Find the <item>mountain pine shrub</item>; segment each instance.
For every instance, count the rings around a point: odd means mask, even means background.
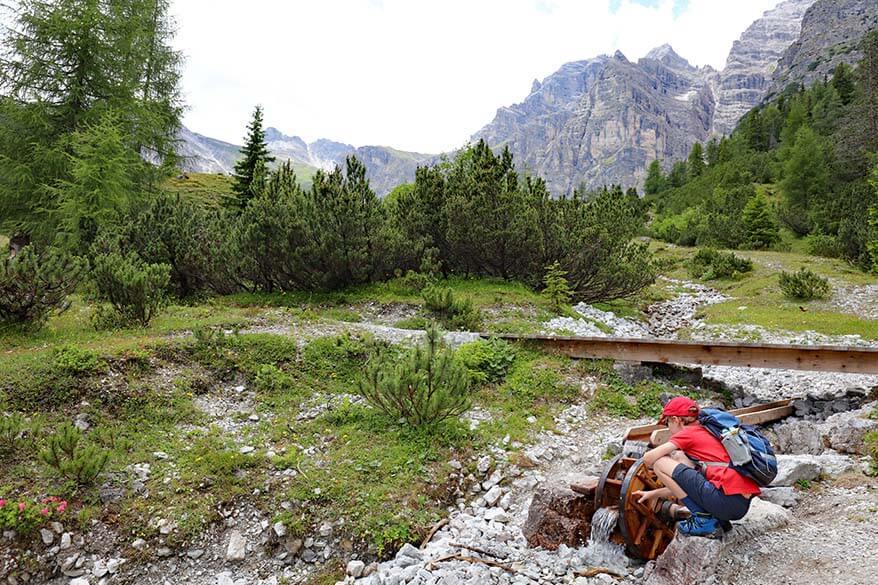
[[[779,277],[779,282],[781,290],[785,297],[794,300],[803,300],[824,299],[829,297],[832,292],[832,288],[828,280],[805,268],[800,268],[800,270],[794,273],[782,272]]]
[[[426,342],[400,358],[379,353],[372,356],[366,366],[365,376],[359,381],[359,390],[370,405],[394,419],[403,419],[413,427],[432,427],[451,417],[460,415],[470,408],[469,383],[467,370],[456,358],[453,352],[444,346],[438,329],[432,326],[427,332]]]
[[[32,246],[25,246],[13,258],[4,254],[0,261],[0,329],[9,326],[30,329],[39,329],[52,312],[61,312],[68,308],[67,298],[75,289],[84,273],[85,261],[55,248],[39,250]]]
[[[482,319],[480,311],[475,307],[470,299],[457,297],[450,287],[430,286],[423,290],[422,295],[425,301],[425,308],[433,314],[447,329],[476,331],[481,327]]]
[[[82,445],[83,436],[81,431],[69,423],[62,423],[53,435],[49,437],[47,447],[39,452],[39,459],[54,470],[63,478],[72,482],[78,486],[92,485],[105,468],[109,460],[109,452],[92,445]]]
[[[749,259],[741,258],[730,252],[723,252],[708,248],[698,249],[690,263],[689,272],[692,277],[704,280],[724,279],[741,277],[744,273],[752,271],[753,263]]]
[[[103,327],[137,325],[146,327],[152,319],[167,303],[166,291],[170,280],[170,266],[166,264],[146,264],[133,252],[123,255],[116,251],[95,257],[92,275],[96,289],[96,300],[108,303],[112,309],[110,313],[99,307],[95,318],[96,326]]]

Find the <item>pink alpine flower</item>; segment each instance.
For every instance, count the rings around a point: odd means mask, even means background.
[[[25,502],[19,502],[18,505],[19,512],[23,512],[26,509],[27,505]]]
[[[62,500],[57,507],[57,511],[62,514],[66,509],[67,505],[68,505],[66,501]]]
[[[5,499],[0,499],[0,508],[4,507],[6,504],[7,503]]]
[[[40,514],[45,517],[47,517],[50,515],[50,511],[48,508],[44,508],[40,510]]]

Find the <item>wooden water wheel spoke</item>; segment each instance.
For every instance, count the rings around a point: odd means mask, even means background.
[[[652,560],[661,553],[673,537],[674,533],[671,520],[661,517],[650,504],[641,504],[633,494],[638,491],[653,490],[664,486],[640,460],[636,460],[628,469],[619,491],[618,504],[620,512],[619,523],[619,530],[628,548],[630,554],[646,560]]]

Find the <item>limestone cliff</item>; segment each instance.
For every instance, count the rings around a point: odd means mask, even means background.
[[[787,0],[765,14],[751,25],[733,45],[721,74],[717,90],[717,105],[712,127],[713,133],[722,135],[730,133],[743,115],[763,100],[772,81],[772,74],[785,50],[798,38],[803,17],[815,0]]]
[[[640,181],[648,162],[656,158],[669,159],[685,157],[695,140],[707,140],[715,102],[710,84],[715,83],[716,73],[712,68],[695,68],[666,45],[654,50],[634,64],[620,53],[567,64],[540,83],[534,84],[532,93],[521,104],[499,109],[494,120],[475,135],[474,139],[485,138],[494,148],[509,146],[521,170],[544,177],[551,191],[556,194],[569,193],[581,184],[592,186],[614,183],[630,185]]]
[[[772,78],[769,93],[777,93],[791,83],[803,83],[807,85],[831,75],[836,66],[842,62],[852,65],[858,62],[863,55],[858,49],[859,42],[866,33],[878,27],[878,0],[819,0],[808,9],[803,18],[800,35],[796,41],[789,46],[780,59]]]

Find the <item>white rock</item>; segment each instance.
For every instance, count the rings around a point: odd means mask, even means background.
[[[353,560],[347,563],[346,571],[347,575],[351,576],[355,578],[361,577],[365,568],[365,562],[358,560]]]
[[[93,575],[98,578],[104,577],[109,571],[109,570],[106,564],[103,560],[95,560],[92,570]]]
[[[499,485],[495,485],[483,496],[484,500],[488,506],[495,506],[498,501],[502,496],[502,489]]]
[[[242,561],[246,558],[247,550],[247,543],[246,539],[239,530],[233,530],[231,532],[226,554],[226,559],[233,562]]]
[[[415,559],[415,560],[419,561],[423,560],[423,553],[418,549],[409,543],[406,543],[399,551],[397,554],[397,558],[403,556]]]
[[[244,446],[239,449],[240,454],[247,454],[252,452],[255,451],[255,447],[247,445],[249,446]]]
[[[107,568],[110,574],[115,574],[121,566],[127,559],[121,558],[110,559],[107,563]]]
[[[768,488],[762,488],[761,491],[760,498],[766,501],[788,508],[794,506],[798,501],[799,497],[796,491],[793,487],[770,487]]]
[[[71,546],[71,536],[69,532],[64,532],[61,537],[59,547],[61,550],[65,550]]]
[[[73,579],[69,582],[69,585],[90,585],[90,581],[86,578],[82,577],[78,577]]]
[[[777,455],[778,469],[778,473],[771,485],[791,487],[800,481],[810,481],[818,478],[821,471],[821,465],[813,455]]]
[[[508,522],[510,519],[507,513],[503,509],[499,508],[490,508],[485,514],[485,520],[490,521],[504,523]]]
[[[131,547],[139,551],[140,551],[144,550],[147,546],[147,542],[143,539],[139,538],[134,541],[133,541]]]
[[[216,575],[216,585],[236,585],[232,578],[230,572],[223,572]]]
[[[285,525],[281,522],[276,522],[272,527],[274,534],[278,537],[284,537],[287,532]]]
[[[42,540],[45,545],[51,545],[54,540],[54,533],[50,530],[43,528],[39,530]]]
[[[490,467],[491,463],[491,456],[485,455],[478,460],[477,467],[478,472],[482,475],[486,475]]]

